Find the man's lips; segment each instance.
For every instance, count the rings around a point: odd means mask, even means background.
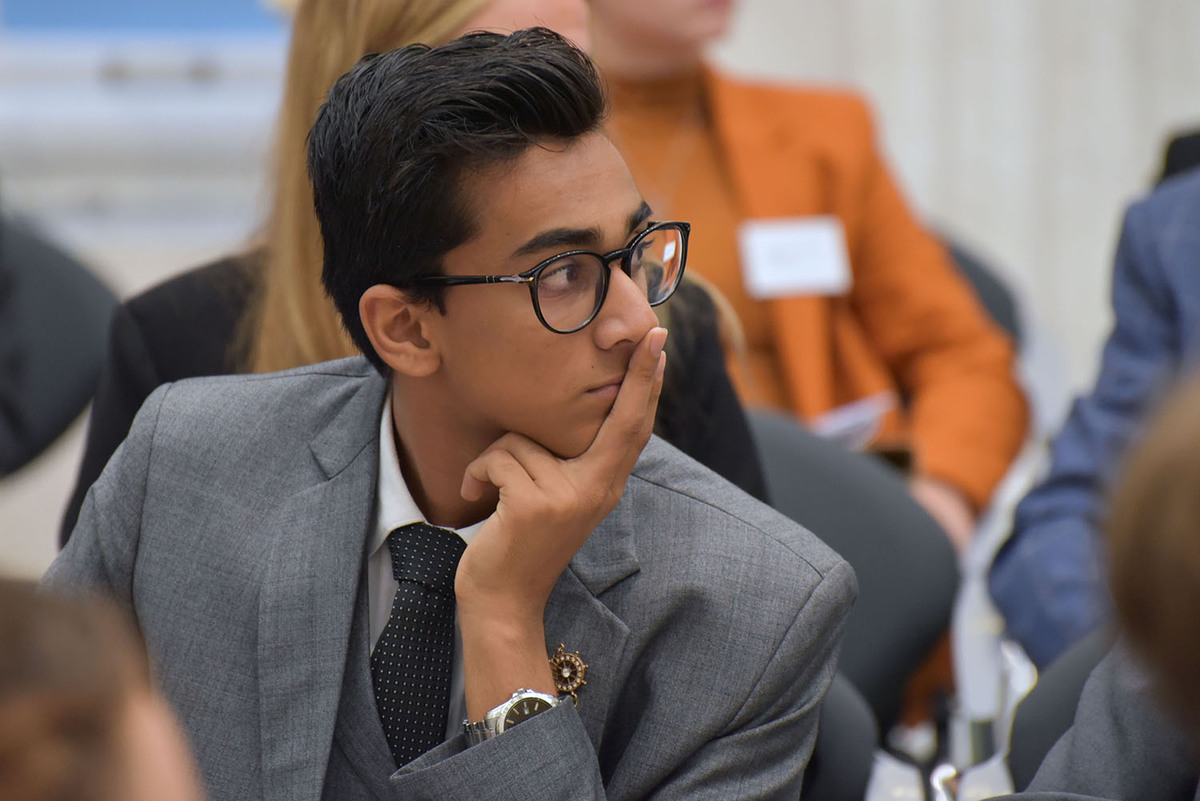
[[[624,374],[615,378],[609,379],[602,383],[592,387],[587,390],[587,394],[597,396],[615,396],[619,391],[624,378]]]

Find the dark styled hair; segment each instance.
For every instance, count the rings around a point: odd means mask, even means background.
[[[545,142],[567,142],[599,129],[607,106],[596,69],[586,55],[551,30],[536,28],[510,34],[474,33],[438,47],[414,45],[364,59],[335,83],[310,133],[308,164],[324,245],[322,281],[352,339],[379,370],[385,370],[360,324],[358,302],[372,284],[391,284],[443,310],[441,288],[413,287],[414,277],[439,274],[443,255],[471,238],[477,230],[464,177],[469,172],[515,160],[531,146]]]

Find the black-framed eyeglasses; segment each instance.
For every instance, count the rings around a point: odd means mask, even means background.
[[[621,269],[642,290],[651,306],[657,306],[669,299],[677,287],[684,271],[690,226],[687,222],[670,221],[653,223],[632,239],[627,247],[604,254],[583,250],[569,251],[546,259],[531,269],[514,275],[428,276],[415,279],[415,284],[451,286],[516,283],[526,284],[529,288],[535,312],[543,326],[556,333],[567,334],[581,330],[594,320],[604,303],[610,283],[610,265],[619,259]]]

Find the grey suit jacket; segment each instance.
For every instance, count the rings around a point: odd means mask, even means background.
[[[77,529],[44,581],[57,587],[105,587],[136,615],[164,690],[183,719],[212,799],[303,801],[319,798],[331,747],[353,613],[374,511],[379,425],[386,384],[363,359],[348,359],[277,374],[197,379],[163,386],[147,400],[127,438],[86,498]],[[459,735],[402,768],[389,780],[396,799],[796,798],[816,732],[818,704],[833,675],[841,631],[857,588],[850,567],[815,537],[655,438],[643,452],[618,506],[594,532],[556,584],[544,617],[548,645],[564,644],[590,664],[577,708],[564,704],[491,741],[471,748]]]
[[[1050,750],[1026,792],[1008,798],[1026,801],[1190,801],[1200,801],[1200,760],[1182,730],[1165,714],[1155,696],[1150,678],[1120,643],[1096,666],[1083,690],[1073,726]]]

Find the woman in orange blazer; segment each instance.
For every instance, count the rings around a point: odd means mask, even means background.
[[[991,321],[938,242],[914,218],[878,151],[869,112],[862,101],[848,93],[742,82],[723,75],[704,64],[704,47],[726,30],[732,0],[592,0],[593,54],[608,79],[614,109],[608,130],[658,217],[690,220],[694,226],[689,271],[707,278],[729,301],[745,329],[745,348],[731,348],[730,370],[745,403],[787,408],[820,431],[855,429],[861,444],[890,447],[901,444],[911,452],[912,492],[960,547],[968,540],[976,517],[1023,442],[1027,421],[1026,402],[1015,380],[1013,344]],[[746,249],[755,235],[746,224],[771,221],[793,231],[808,225],[808,237],[781,241],[812,256],[812,225],[818,229],[816,249],[844,241],[846,260],[823,258],[824,272],[841,266],[842,287],[750,293],[746,280],[764,272]],[[803,269],[794,252],[773,267],[775,274]]]

